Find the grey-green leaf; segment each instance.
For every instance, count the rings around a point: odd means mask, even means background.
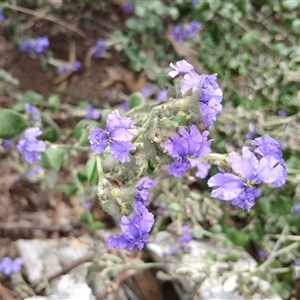
[[[0,109],[0,138],[8,140],[8,139],[12,139],[22,132],[27,128],[28,124],[27,120],[20,114],[10,109]]]
[[[51,169],[55,169],[53,170],[59,171],[63,162],[65,154],[65,150],[61,149],[53,149],[49,148],[43,153],[42,154],[42,161],[45,167]]]

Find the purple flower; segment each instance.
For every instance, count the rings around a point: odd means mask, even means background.
[[[281,158],[282,154],[281,149],[281,147],[278,141],[277,141],[268,135],[264,135],[264,136],[257,138],[253,141],[252,140],[252,145],[257,147],[254,152],[261,155],[262,156],[266,156],[270,155],[275,157],[277,158]]]
[[[175,65],[172,63],[169,64],[169,66],[175,70],[168,73],[168,77],[169,76],[173,78],[180,74],[184,74],[189,73],[194,71],[194,67],[186,61],[184,60],[182,60],[175,63]],[[198,88],[200,88],[199,86]]]
[[[261,156],[262,156],[261,160],[265,165],[267,164],[266,159],[269,163],[269,165],[273,165],[272,169],[273,167],[274,169],[276,165],[276,170],[282,174],[280,175],[276,181],[272,182],[273,187],[279,187],[286,183],[287,171],[285,162],[282,157],[281,147],[279,143],[274,139],[267,135],[265,135],[252,141],[252,145],[258,147],[254,149],[255,153],[260,155]]]
[[[199,119],[204,122],[207,128],[211,126],[214,122],[218,113],[223,109],[221,104],[222,98],[223,93],[216,81],[217,77],[217,74],[207,75],[200,75],[198,74],[193,70],[188,73],[184,75],[181,88],[181,92],[185,93],[192,88],[193,93],[200,89],[201,89],[201,95],[199,100],[201,109],[203,115]]]
[[[300,215],[300,201],[298,201],[295,206],[294,211],[295,213]]]
[[[146,98],[147,98],[152,94],[153,90],[153,89],[150,85],[146,85],[146,87],[145,85],[141,91],[141,94]]]
[[[25,109],[28,114],[30,114],[30,116],[34,119],[38,121],[41,121],[41,118],[39,110],[34,106],[33,106],[29,103],[25,103]]]
[[[175,133],[172,138],[173,139],[168,141],[163,144],[164,148],[168,150],[169,155],[178,159],[170,165],[168,170],[169,174],[178,177],[182,176],[191,166],[190,158],[197,158],[209,154],[211,150],[210,147],[213,140],[207,141],[208,131],[204,131],[202,135],[200,133],[198,129],[195,125],[191,125],[189,133],[185,128],[180,128],[179,132],[181,136]]]
[[[71,70],[75,72],[76,72],[80,69],[81,65],[82,64],[78,61],[76,60],[71,64],[67,62],[63,62],[60,67],[57,68],[57,73],[59,74],[63,74]]]
[[[38,37],[35,39],[25,39],[21,42],[20,46],[20,50],[24,52],[32,52],[38,55],[41,54],[43,54],[48,49],[49,45],[49,41],[48,36],[40,36],[42,37]]]
[[[2,145],[3,147],[4,153],[8,153],[13,145],[14,141],[10,140],[4,140]]]
[[[42,169],[43,168],[39,165],[38,165],[36,166],[35,166],[26,173],[26,178],[30,179],[36,176]]]
[[[106,50],[107,46],[107,41],[102,39],[103,40],[99,40],[92,46],[91,50],[93,51],[94,55],[94,57],[98,59],[99,57],[100,59]]]
[[[100,118],[100,114],[98,110],[99,109],[96,109],[93,105],[89,104],[86,107],[87,112],[84,116],[85,119],[94,119],[96,120]]]
[[[136,187],[137,191],[137,193],[135,197],[135,203],[140,203],[145,206],[149,204],[150,203],[146,201],[149,195],[149,189],[156,184],[156,181],[148,178],[145,178],[141,180]]]
[[[187,30],[190,38],[194,38],[192,37],[196,36],[197,31],[201,28],[202,24],[200,22],[196,21],[191,21],[191,22],[188,26]]]
[[[37,137],[41,135],[42,134],[41,130],[37,127],[32,127],[25,130],[25,138],[19,141],[17,145],[17,148],[19,152],[21,152],[25,160],[29,163],[33,163],[41,160],[41,157],[39,152],[44,152],[46,148],[46,145],[44,141],[37,140]]]
[[[21,269],[23,262],[22,258],[17,258],[13,260],[12,259],[8,257],[4,257],[0,263],[0,273],[2,273],[8,276],[12,274],[13,273],[17,273],[21,271]]]
[[[281,109],[278,111],[278,115],[282,117],[286,117],[287,115],[287,111],[283,109]]]
[[[182,234],[179,238],[178,240],[180,244],[188,243],[193,239],[193,235],[190,232],[190,228],[186,225],[185,224],[182,228]]]
[[[88,138],[91,144],[91,150],[98,154],[102,153],[109,144],[112,154],[115,158],[123,163],[126,162],[130,162],[128,152],[137,148],[129,142],[132,138],[137,135],[137,130],[129,128],[135,123],[131,118],[127,117],[121,117],[116,109],[115,111],[108,115],[106,123],[106,131],[98,127],[92,130]]]
[[[3,13],[3,10],[0,6],[0,22],[4,21],[6,19]]]
[[[174,28],[170,30],[169,35],[176,39],[177,42],[180,43],[181,43],[188,39],[189,35],[188,31],[185,29],[183,25],[177,24],[179,25],[174,26]]]
[[[128,100],[124,100],[121,105],[121,106],[124,112],[125,111],[129,110],[129,101]]]
[[[162,101],[166,100],[167,96],[167,91],[162,89],[158,91],[157,95],[157,99],[158,101]]]
[[[199,0],[191,0],[191,5],[194,7],[198,4]]]
[[[109,237],[106,241],[107,245],[117,249],[128,248],[131,252],[136,245],[141,251],[149,237],[149,233],[154,223],[154,218],[153,214],[148,211],[146,207],[139,203],[137,203],[137,214],[132,213],[130,216],[130,219],[124,216],[121,218],[120,226],[123,233],[120,237],[115,235]]]
[[[270,254],[268,252],[264,250],[258,250],[257,253],[260,258],[268,258]]]
[[[278,160],[275,158],[270,156],[264,157],[259,160],[247,147],[242,147],[242,156],[233,151],[228,155],[232,170],[234,171],[236,175],[229,173],[219,173],[215,175],[208,180],[208,185],[213,188],[211,195],[213,197],[228,201],[231,201],[231,203],[249,211],[254,204],[256,199],[260,196],[259,186],[263,183],[275,184],[276,182],[281,181],[284,176],[284,169],[282,165],[278,164]]]
[[[196,159],[190,159],[191,165],[192,167],[196,167],[197,168],[197,172],[196,172],[195,176],[201,179],[205,179],[203,178],[207,177],[208,173],[211,168],[211,165],[205,162],[200,161]]]
[[[124,14],[128,14],[132,12],[133,10],[133,5],[131,1],[129,0],[124,0],[123,5],[123,12]]]

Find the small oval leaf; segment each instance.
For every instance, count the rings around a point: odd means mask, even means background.
[[[5,139],[12,139],[22,132],[27,128],[28,124],[27,120],[20,114],[10,109],[0,109],[0,138]]]

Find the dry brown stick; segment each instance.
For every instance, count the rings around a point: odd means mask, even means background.
[[[58,277],[65,274],[76,267],[83,263],[84,263],[89,260],[93,258],[96,252],[91,252],[89,253],[83,257],[76,260],[62,268],[63,269],[55,273],[47,278],[47,282],[48,280],[49,282]]]
[[[49,21],[51,21],[67,28],[72,31],[76,32],[78,34],[83,37],[86,37],[86,35],[83,31],[68,23],[53,16],[47,16],[44,14],[22,7],[13,4],[3,3],[2,2],[1,7],[5,7],[22,12],[32,15],[36,17],[45,19]]]
[[[25,229],[30,230],[34,230],[38,229],[50,232],[54,231],[67,232],[71,231],[74,227],[71,225],[59,225],[61,226],[55,225],[35,225],[23,224],[13,223],[15,222],[8,223],[0,222],[0,230],[20,230]],[[75,228],[77,225],[75,226],[74,224]]]

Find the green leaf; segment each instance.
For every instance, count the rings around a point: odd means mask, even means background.
[[[88,160],[86,164],[86,171],[87,177],[91,185],[96,184],[98,179],[97,164],[96,159],[94,158],[92,158]]]
[[[129,101],[129,109],[131,109],[140,105],[144,104],[145,100],[141,93],[137,92],[135,93],[134,93],[130,96]]]
[[[283,0],[282,3],[283,7],[287,9],[287,10],[291,10],[291,11],[296,9],[298,7],[299,3],[299,1],[295,0]]]
[[[85,182],[87,179],[87,175],[85,171],[78,171],[77,176],[80,182]]]
[[[248,244],[249,240],[249,236],[243,232],[240,231],[235,228],[227,228],[226,230],[226,234],[230,240],[238,246],[245,246]]]
[[[44,97],[40,94],[33,91],[29,91],[25,92],[21,100],[23,102],[29,102],[31,104],[35,105],[40,103],[44,101]]]
[[[48,127],[43,131],[42,140],[46,140],[51,142],[55,142],[55,141],[58,137],[59,136],[59,132],[55,129],[50,127]]]
[[[82,213],[80,217],[80,221],[85,223],[92,224],[94,220],[93,221],[93,217],[90,211],[86,211]]]
[[[89,132],[98,126],[99,126],[99,123],[93,120],[81,120],[76,126],[74,134],[76,138],[80,143],[81,144],[87,144],[89,143],[87,138],[89,134]]]
[[[50,95],[47,100],[50,107],[50,110],[53,112],[57,112],[60,104],[60,97],[58,95],[52,94],[54,95]]]
[[[103,228],[103,223],[99,221],[96,221],[92,223],[91,226],[92,229],[95,230]]]
[[[73,185],[70,185],[66,187],[64,192],[66,192],[64,193],[68,196],[75,195],[78,189],[77,186]]]
[[[300,19],[297,19],[293,20],[293,21],[291,25],[291,28],[294,33],[299,34],[300,34]]]
[[[24,131],[27,128],[28,124],[27,120],[20,114],[10,109],[0,109],[0,138],[8,140],[13,138]]]
[[[259,31],[255,30],[251,30],[251,31],[245,33],[242,37],[242,42],[245,46],[249,48],[252,47],[256,47],[257,45],[257,40],[261,38],[261,33]]]
[[[45,167],[51,169],[55,169],[53,170],[59,171],[63,162],[65,154],[65,150],[61,149],[53,149],[49,148],[43,153],[42,154],[42,161]]]

